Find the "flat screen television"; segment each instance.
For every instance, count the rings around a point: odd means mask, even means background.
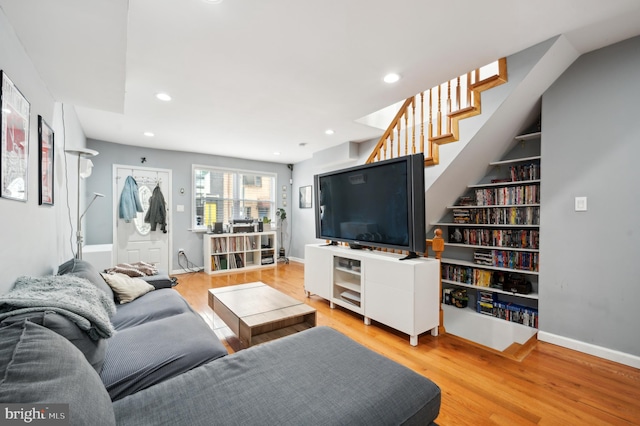
[[[415,154],[378,162],[320,174],[314,176],[314,188],[316,224],[316,238],[328,240],[332,242],[347,242],[352,248],[377,247],[408,251],[411,257],[426,251],[425,212],[424,154]]]

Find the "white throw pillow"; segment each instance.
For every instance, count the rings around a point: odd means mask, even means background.
[[[130,277],[121,273],[114,273],[108,274],[102,273],[101,275],[114,292],[120,303],[121,304],[128,303],[145,294],[155,289],[153,285],[149,284],[143,280],[139,278]]]

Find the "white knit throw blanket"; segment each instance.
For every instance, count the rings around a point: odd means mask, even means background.
[[[109,318],[116,312],[115,303],[101,290],[97,288],[86,279],[70,275],[31,277],[19,277],[16,281],[13,288],[6,294],[0,296],[0,321],[9,316],[31,312],[52,311],[65,316],[77,324],[79,328],[87,332],[92,339],[96,340],[112,336],[116,332]]]

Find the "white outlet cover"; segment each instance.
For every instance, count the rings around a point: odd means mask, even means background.
[[[575,197],[575,210],[576,212],[581,211],[587,211],[587,197],[583,196],[579,197]]]

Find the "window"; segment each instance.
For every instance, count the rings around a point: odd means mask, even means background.
[[[252,186],[261,187],[262,185],[262,176],[248,174],[244,174],[243,177],[243,184],[246,186]]]
[[[225,169],[193,165],[194,204],[192,211],[194,212],[193,225],[194,229],[204,229],[209,225],[215,222],[229,223],[232,219],[254,219],[261,220],[266,215],[270,220],[275,220],[275,199],[276,175],[267,173]]]

